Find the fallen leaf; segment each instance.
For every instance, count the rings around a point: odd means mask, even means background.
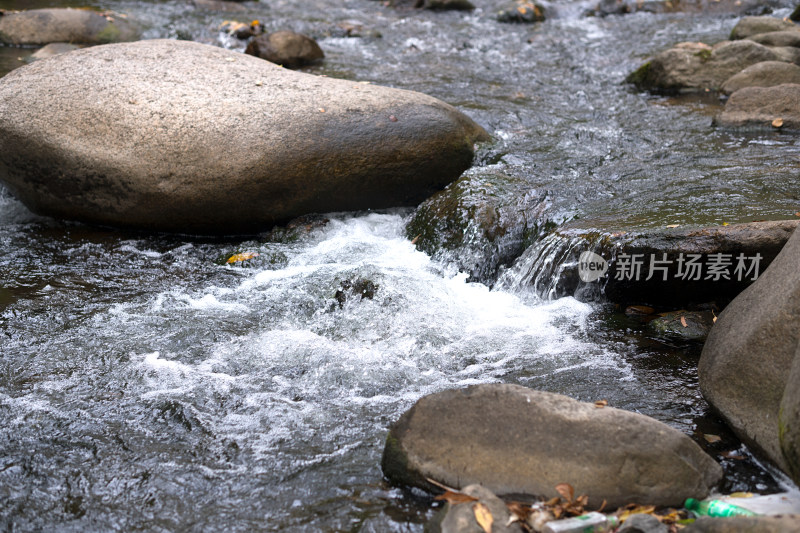
[[[472,507],[476,520],[485,533],[491,533],[494,519],[489,510],[483,503],[477,502]]]
[[[738,460],[743,460],[746,458],[743,456],[735,453],[735,451],[728,451],[720,454],[720,455],[729,459]]]
[[[784,122],[782,119],[783,118],[777,118],[772,121],[772,126],[776,128],[779,128],[783,126]]]
[[[655,506],[644,506],[630,505],[619,515],[619,519],[622,523],[633,515],[640,514],[653,514],[656,508]]]
[[[324,113],[325,113],[325,109],[323,108],[319,108],[319,112]]]
[[[712,443],[718,442],[722,440],[719,436],[712,434],[703,434],[704,438],[707,442]]]
[[[681,316],[680,321],[683,327],[688,327],[687,321],[686,320],[684,316]]]
[[[729,226],[729,224],[730,223],[724,222],[720,225],[725,226]]]
[[[800,212],[796,212],[795,215],[795,216],[800,217]]]
[[[712,309],[712,323],[716,323],[717,319],[717,317],[713,311]]]
[[[574,487],[567,483],[562,483],[555,486],[555,490],[568,502],[572,502],[574,498]]]
[[[671,225],[667,225],[666,228],[675,228],[679,227],[679,224],[669,224]]]
[[[602,408],[608,405],[608,401],[606,400],[599,400],[594,402],[594,406],[597,408]]]
[[[729,497],[742,498],[751,498],[754,496],[753,493],[749,492],[734,492],[729,495]]]
[[[479,499],[460,492],[449,491],[449,490],[444,493],[435,497],[434,499],[440,501],[445,501],[453,505],[464,503],[473,502]]]
[[[230,257],[227,261],[228,264],[230,264],[244,261],[249,260],[255,257],[259,256],[259,254],[254,252],[245,252],[243,253],[235,254]]]
[[[625,313],[629,315],[633,314],[644,315],[649,315],[654,313],[654,308],[647,306],[636,305],[632,305],[625,308]]]
[[[416,244],[421,236],[421,234],[416,235],[411,241],[411,244]]]

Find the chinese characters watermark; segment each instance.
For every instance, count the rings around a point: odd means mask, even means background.
[[[759,277],[762,257],[760,253],[750,256],[743,254],[722,253],[702,254],[680,253],[671,257],[666,253],[639,254],[621,253],[616,258],[613,275],[616,281],[666,281],[676,279],[688,281],[754,281]],[[608,261],[595,253],[586,251],[581,254],[579,261],[579,275],[581,280],[585,282],[595,281],[604,275],[609,269]]]

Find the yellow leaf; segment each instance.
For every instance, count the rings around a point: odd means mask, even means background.
[[[243,253],[235,254],[228,259],[226,263],[230,264],[245,261],[253,258],[259,256],[259,254],[254,252],[245,252]]]
[[[725,226],[729,226],[729,224],[730,223],[724,222],[720,225]]]
[[[494,519],[489,510],[483,503],[478,502],[474,504],[472,508],[477,522],[486,533],[491,533]]]
[[[606,400],[597,400],[599,401],[595,401],[594,404],[596,408],[602,408],[608,405],[608,401]]]
[[[782,119],[783,118],[777,118],[772,121],[772,126],[776,128],[780,128],[783,126],[784,122]]]
[[[653,514],[656,508],[655,506],[634,506],[633,508],[627,509],[622,512],[619,516],[619,521],[623,522],[633,515],[638,514]]]

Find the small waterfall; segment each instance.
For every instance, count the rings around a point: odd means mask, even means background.
[[[578,272],[578,264],[581,253],[585,251],[596,251],[600,248],[602,240],[600,234],[573,234],[553,232],[529,247],[513,264],[500,275],[495,288],[515,293],[531,294],[540,299],[552,300],[566,296],[572,296],[582,301],[593,301],[602,298],[600,283],[585,283],[580,280]]]

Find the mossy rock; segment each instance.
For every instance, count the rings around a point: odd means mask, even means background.
[[[455,263],[459,269],[470,273],[472,281],[491,282],[501,266],[509,264],[543,233],[555,227],[545,217],[546,194],[535,189],[524,179],[485,169],[473,169],[456,181],[421,204],[406,227],[406,235],[415,241],[418,249],[440,260]]]

